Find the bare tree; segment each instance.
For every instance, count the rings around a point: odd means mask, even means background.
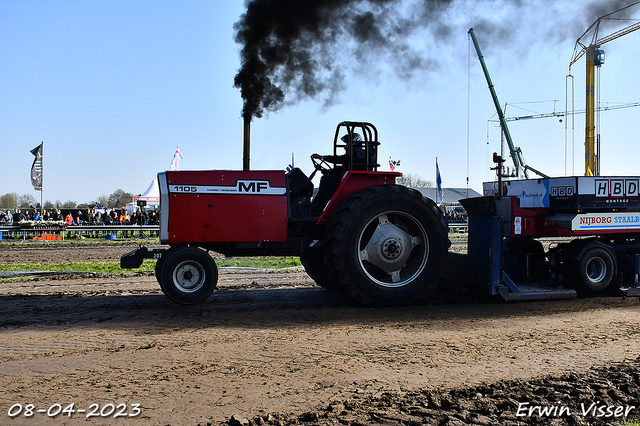
[[[103,207],[107,207],[108,203],[108,196],[104,195],[102,195],[96,199],[96,203],[100,206]]]
[[[0,208],[5,209],[16,209],[18,206],[18,193],[14,192],[12,193],[8,193],[1,196],[0,197]]]
[[[33,207],[40,208],[40,204],[32,194],[24,194],[20,195],[15,192],[0,195],[0,209],[17,209],[15,208],[26,209]],[[121,208],[133,200],[133,194],[128,193],[121,189],[118,189],[108,196],[104,195],[97,198],[95,202],[81,204],[82,206],[95,204],[96,203],[103,207],[116,208]],[[44,209],[63,208],[77,208],[78,204],[74,201],[68,200],[63,203],[59,200],[52,202],[48,200],[44,202]]]
[[[414,188],[430,188],[434,186],[433,182],[429,181],[414,173],[403,173],[403,177],[396,178],[396,184]]]
[[[37,204],[37,202],[34,196],[30,194],[23,194],[18,197],[18,207],[22,209],[26,209]]]
[[[117,189],[116,191],[109,196],[107,206],[110,208],[121,208],[126,206],[126,204],[133,201],[133,194],[128,193],[121,189]]]

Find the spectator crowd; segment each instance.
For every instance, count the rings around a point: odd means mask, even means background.
[[[466,212],[454,211],[448,211],[445,215],[445,217],[448,217],[448,223],[466,223],[468,220],[467,214]]]
[[[88,225],[156,225],[159,223],[157,214],[154,210],[144,211],[137,210],[130,216],[126,210],[91,208],[85,210],[67,211],[64,213],[59,209],[52,209],[25,211],[16,208],[13,212],[9,209],[4,212],[0,212],[0,225],[4,225],[9,226],[28,221],[39,222],[64,222],[67,226]]]

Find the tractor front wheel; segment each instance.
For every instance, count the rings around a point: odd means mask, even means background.
[[[175,302],[187,305],[200,303],[208,298],[217,286],[218,276],[217,266],[211,257],[207,253],[200,249],[192,247],[181,247],[170,251],[162,261],[160,269],[160,285],[165,295]]]
[[[161,280],[161,273],[164,262],[165,259],[168,254],[168,252],[163,254],[161,257],[156,260],[156,264],[154,270],[156,279],[159,284],[160,284]]]
[[[342,204],[332,216],[325,235],[325,257],[330,277],[358,301],[365,305],[378,306],[411,304],[426,297],[429,291],[435,287],[444,267],[449,246],[446,229],[441,213],[433,201],[422,197],[420,192],[402,186],[386,185],[367,188],[353,195]]]

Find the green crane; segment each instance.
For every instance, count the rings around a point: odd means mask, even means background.
[[[519,147],[515,147],[503,112],[485,62],[474,32],[472,27],[468,32],[470,35],[477,53],[484,74],[499,118],[500,124],[504,135],[510,150],[510,154],[519,176],[520,171],[523,171],[525,178],[529,179],[528,172],[529,170],[544,178],[548,178],[548,176],[525,164],[523,153]]]

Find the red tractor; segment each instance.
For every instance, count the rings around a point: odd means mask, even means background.
[[[139,268],[144,258],[157,258],[156,277],[164,294],[174,301],[183,304],[194,304],[206,300],[216,287],[218,278],[217,268],[208,250],[230,256],[299,256],[306,271],[316,283],[329,291],[345,293],[362,304],[375,306],[409,304],[424,298],[436,284],[443,270],[449,245],[446,226],[438,206],[415,190],[394,183],[399,173],[377,171],[378,131],[371,123],[343,122],[337,126],[333,143],[333,156],[312,155],[315,170],[309,178],[298,167],[286,171],[168,171],[159,173],[160,199],[160,242],[171,248],[150,250],[143,246],[123,256],[120,263],[123,268]],[[322,174],[318,190],[314,191],[312,180],[317,171]]]

